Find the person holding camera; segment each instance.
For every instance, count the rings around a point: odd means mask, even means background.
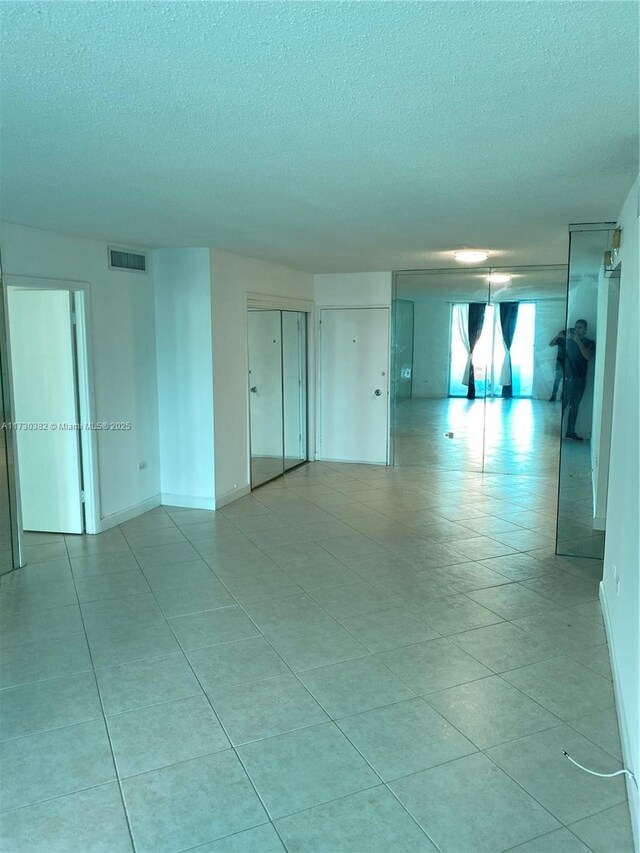
[[[583,441],[575,432],[575,427],[579,406],[585,390],[587,377],[588,363],[593,357],[595,353],[595,342],[586,337],[588,325],[586,320],[580,319],[566,332],[561,330],[549,344],[558,346],[558,355],[556,369],[556,377],[561,352],[563,356],[564,370],[563,407],[567,409],[567,423],[566,438],[575,441]],[[554,399],[560,381],[556,378],[552,399]]]

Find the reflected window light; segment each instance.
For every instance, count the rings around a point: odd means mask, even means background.
[[[505,354],[498,305],[486,305],[482,334],[474,349],[473,360],[477,398],[500,396],[503,390],[499,378]],[[536,304],[531,302],[520,302],[517,322],[511,349],[513,398],[531,398],[533,391],[534,355]],[[452,305],[449,395],[453,397],[466,397],[468,387],[462,383],[468,356],[460,329],[466,322],[467,305],[461,303]]]

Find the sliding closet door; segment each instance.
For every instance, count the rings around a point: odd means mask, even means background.
[[[251,467],[251,484],[254,488],[279,476],[307,460],[307,376],[306,313],[284,310],[248,309],[249,390]]]
[[[282,311],[282,349],[284,448],[284,467],[287,471],[307,460],[307,387],[306,314],[302,312]]]
[[[283,432],[282,338],[281,312],[277,310],[248,310],[249,387],[250,415],[251,487],[255,487],[284,473]]]

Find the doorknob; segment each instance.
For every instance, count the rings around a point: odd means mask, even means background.
[[[375,396],[379,397],[381,394],[382,393],[380,389],[376,389],[374,392]]]
[[[253,386],[250,388],[250,392],[253,393],[257,393],[257,386]]]

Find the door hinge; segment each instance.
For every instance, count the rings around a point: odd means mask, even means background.
[[[77,325],[77,315],[75,311],[74,311],[72,312],[71,313],[71,324],[73,325]]]
[[[85,503],[86,501],[86,493],[83,489],[80,493],[80,497],[81,503]]]

